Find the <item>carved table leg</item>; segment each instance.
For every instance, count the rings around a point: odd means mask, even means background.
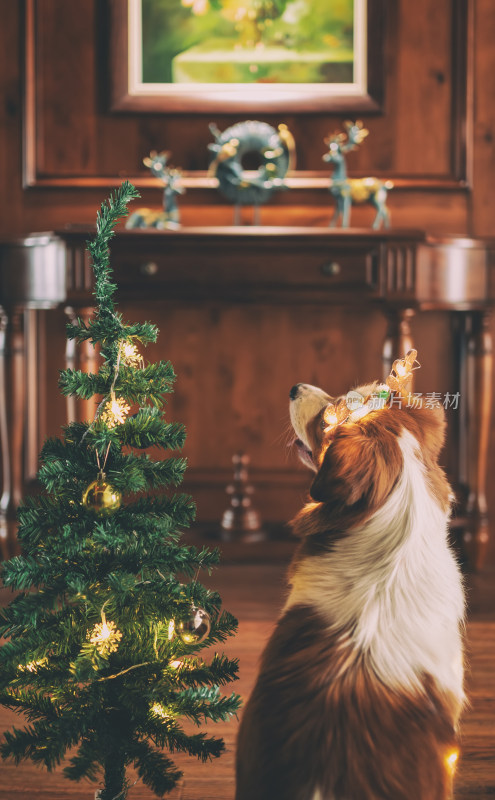
[[[383,375],[384,380],[389,376],[394,360],[401,358],[410,350],[414,348],[413,340],[410,326],[410,322],[414,316],[415,312],[413,309],[404,309],[389,310],[387,313],[388,319],[388,325],[382,351]]]
[[[3,488],[0,504],[0,541],[3,558],[8,558],[20,551],[16,539],[17,525],[16,514],[23,492],[24,429],[26,393],[25,378],[25,366],[24,312],[22,308],[13,308],[9,318],[3,308],[0,313],[0,434],[2,442],[2,466]]]
[[[462,386],[467,405],[467,430],[466,443],[468,492],[467,511],[469,523],[464,535],[464,546],[471,565],[476,569],[480,569],[484,563],[489,539],[488,511],[485,491],[486,487],[488,450],[489,446],[492,388],[493,357],[492,352],[492,339],[489,327],[489,312],[473,312],[466,316],[467,355],[466,372],[466,386]]]
[[[9,538],[8,534],[7,515],[9,510],[11,494],[11,470],[8,440],[7,398],[6,363],[6,337],[8,322],[8,318],[3,308],[0,306],[0,434],[3,490],[0,500],[0,534],[1,558],[8,557],[7,547]]]

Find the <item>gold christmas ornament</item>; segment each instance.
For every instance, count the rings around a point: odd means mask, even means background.
[[[95,625],[90,637],[90,643],[96,646],[96,648],[101,656],[107,656],[118,649],[119,643],[122,637],[122,633],[117,628],[115,623],[111,621],[107,621],[104,614],[102,612],[102,622]]]
[[[106,480],[105,476],[102,472],[96,480],[88,486],[83,494],[82,503],[85,508],[94,512],[99,516],[104,516],[109,515],[118,509],[121,504],[121,494]]]
[[[180,639],[186,644],[199,644],[207,638],[211,628],[211,621],[208,613],[203,609],[192,606],[190,614],[187,620],[179,622],[176,627]]]

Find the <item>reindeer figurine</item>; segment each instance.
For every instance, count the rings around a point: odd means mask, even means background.
[[[158,152],[151,151],[150,156],[143,159],[143,164],[149,168],[153,176],[160,179],[164,185],[163,196],[163,211],[158,211],[145,208],[138,209],[130,216],[126,225],[127,228],[153,228],[160,229],[180,227],[180,216],[176,198],[177,194],[183,194],[185,190],[181,184],[182,174],[180,170],[171,168],[168,163],[171,153],[167,151]]]
[[[345,155],[350,151],[357,148],[369,133],[361,121],[351,122],[347,120],[344,124],[347,133],[335,133],[327,137],[324,141],[328,148],[328,153],[323,155],[323,160],[334,165],[334,171],[329,190],[336,200],[335,212],[329,224],[333,228],[341,217],[343,227],[349,227],[351,203],[370,203],[377,211],[372,227],[376,229],[383,225],[388,228],[390,223],[388,210],[386,206],[387,191],[393,187],[393,183],[389,181],[383,181],[373,177],[352,179],[347,177]]]

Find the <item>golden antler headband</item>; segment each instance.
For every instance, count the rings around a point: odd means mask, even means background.
[[[404,358],[395,360],[390,373],[385,382],[377,385],[371,394],[365,397],[354,391],[349,392],[345,399],[336,404],[330,404],[324,412],[325,432],[330,431],[337,426],[346,422],[356,422],[372,411],[380,410],[391,404],[393,393],[402,394],[406,389],[414,370],[418,369],[420,365],[417,361],[417,351],[413,349],[408,352]]]
[[[406,387],[411,378],[412,372],[421,366],[417,360],[417,350],[411,349],[403,359],[398,359],[393,362],[392,368],[390,374],[386,380],[386,383],[392,391],[402,392]]]

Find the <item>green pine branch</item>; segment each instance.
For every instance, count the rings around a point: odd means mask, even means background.
[[[175,375],[169,362],[159,362],[147,365],[143,370],[135,370],[121,365],[117,377],[114,382],[114,373],[102,368],[98,374],[85,373],[80,370],[67,369],[60,372],[59,387],[65,396],[75,396],[81,399],[89,399],[96,395],[109,396],[112,387],[117,397],[124,397],[128,402],[141,404],[152,403],[158,408],[163,407],[163,396],[173,392],[172,386],[175,380]]]
[[[157,716],[154,726],[154,740],[160,747],[166,747],[171,752],[182,752],[195,757],[204,762],[219,757],[225,748],[222,740],[214,737],[207,737],[204,733],[192,734],[185,734],[178,724],[162,722]],[[147,727],[151,724],[150,720],[147,720]]]
[[[115,233],[114,228],[119,220],[129,214],[127,206],[130,201],[139,197],[139,193],[130,182],[124,181],[118,189],[112,193],[107,201],[103,202],[97,214],[96,226],[97,234],[93,240],[87,243],[88,251],[91,257],[95,278],[95,296],[100,317],[113,314],[114,308],[113,297],[117,287],[112,280],[112,271],[110,266],[109,249],[109,244]]]
[[[172,790],[178,781],[182,776],[182,772],[174,768],[173,762],[160,751],[144,740],[135,737],[129,748],[129,755],[136,767],[138,774],[143,781],[154,793],[160,797]]]
[[[186,689],[175,698],[173,703],[174,709],[184,716],[192,720],[195,724],[199,725],[204,721],[211,720],[215,722],[224,721],[236,713],[239,706],[238,697],[234,693],[230,696],[220,696],[218,687],[202,686],[204,687]]]
[[[88,341],[94,345],[105,344],[116,337],[132,344],[136,343],[147,344],[157,342],[158,330],[156,326],[149,322],[133,324],[124,323],[120,314],[115,313],[111,320],[96,318],[86,322],[78,318],[75,324],[71,322],[67,324],[67,339],[74,339],[80,343]]]

